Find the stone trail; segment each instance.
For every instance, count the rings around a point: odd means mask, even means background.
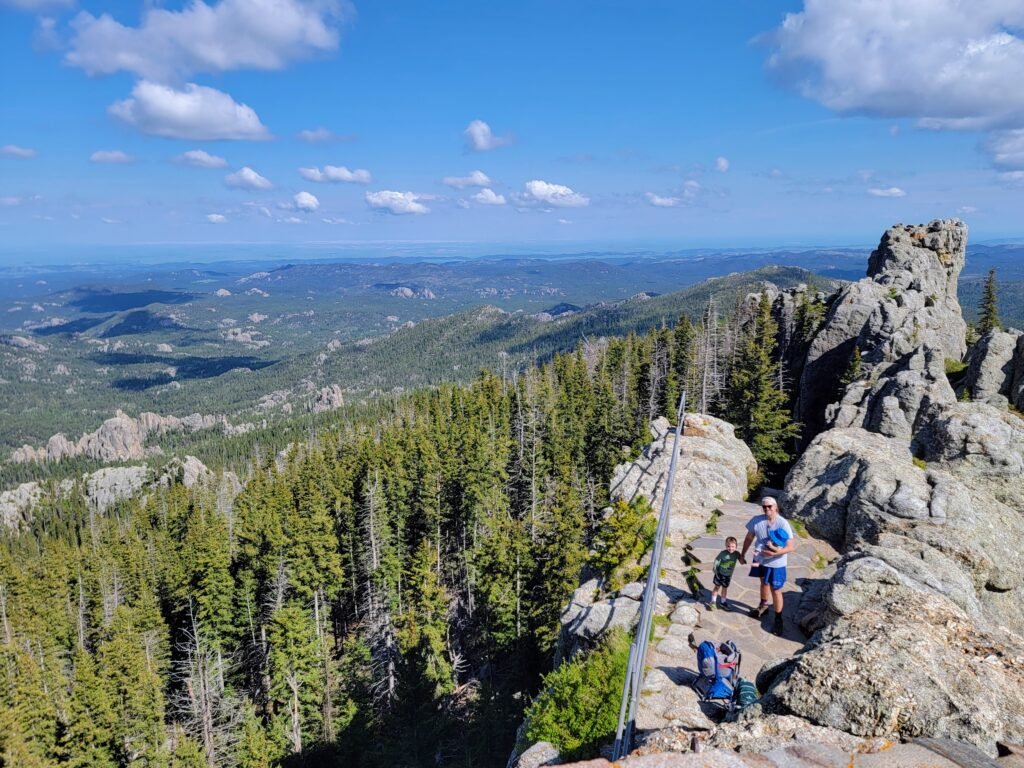
[[[670,541],[664,550],[660,588],[675,605],[668,626],[656,626],[646,661],[647,671],[637,717],[637,730],[647,731],[673,726],[710,727],[711,723],[700,709],[696,696],[689,684],[695,674],[696,654],[688,645],[688,636],[692,631],[698,640],[735,641],[742,653],[742,676],[753,681],[764,662],[791,656],[803,646],[805,639],[794,618],[805,590],[811,581],[821,578],[821,571],[813,565],[831,560],[837,555],[825,541],[797,535],[797,549],[789,555],[784,610],[784,634],[780,637],[771,634],[772,610],[759,620],[748,616],[747,612],[759,602],[758,581],[748,576],[750,566],[738,565],[729,590],[729,601],[734,611],[708,610],[704,604],[710,597],[713,562],[728,536],[735,536],[741,549],[748,519],[761,512],[757,504],[726,500],[718,506],[721,512],[715,533],[702,535],[691,541]],[[686,582],[687,565],[682,560],[687,542],[691,547],[690,552],[702,561],[697,566],[704,589],[700,603],[693,599]]]

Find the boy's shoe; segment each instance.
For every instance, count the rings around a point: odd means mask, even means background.
[[[767,611],[769,607],[767,603],[763,603],[754,608],[749,611],[749,616],[756,618],[761,618]]]
[[[710,611],[714,611],[716,607],[715,602],[713,599],[712,600],[705,604],[706,609]]]
[[[730,612],[732,609],[728,602],[722,599],[719,604],[719,608],[724,611]]]
[[[772,633],[777,636],[782,636],[784,631],[783,618],[781,614],[776,614],[774,620],[773,628]]]

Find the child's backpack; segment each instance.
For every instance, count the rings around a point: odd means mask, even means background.
[[[720,662],[718,651],[713,643],[709,641],[703,641],[697,649],[697,660],[698,678],[695,684],[697,691],[707,699],[727,700],[731,702],[733,695],[733,686],[730,681],[735,671],[733,667],[723,666]],[[730,648],[728,652],[735,650],[735,645],[729,641]],[[736,655],[738,659],[738,649]]]

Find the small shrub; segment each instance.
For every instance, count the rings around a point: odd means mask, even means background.
[[[706,533],[713,534],[717,533],[718,529],[718,521],[722,514],[721,510],[715,508],[706,522],[705,529]]]
[[[820,571],[825,569],[829,563],[827,558],[819,552],[816,552],[810,562],[811,569]]]
[[[968,363],[950,358],[945,358],[945,372],[948,377],[956,376],[964,372],[968,367]]]
[[[887,294],[889,299],[895,299],[900,293],[899,289],[895,286],[891,286],[889,289]]]
[[[619,628],[609,633],[598,647],[584,658],[563,664],[544,677],[542,693],[526,709],[526,737],[529,742],[548,741],[558,749],[564,759],[578,760],[596,757],[600,746],[613,738],[617,724],[619,708],[628,660],[630,640],[628,635]]]
[[[913,457],[912,461],[914,465],[920,469],[925,470],[928,468],[927,462],[919,457]]]
[[[811,536],[807,530],[806,525],[802,520],[796,519],[790,519],[789,521],[791,526],[799,537],[806,539]]]

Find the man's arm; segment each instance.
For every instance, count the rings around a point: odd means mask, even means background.
[[[746,554],[755,537],[753,531],[748,531],[748,532],[744,540],[739,560],[741,564],[746,564]]]

